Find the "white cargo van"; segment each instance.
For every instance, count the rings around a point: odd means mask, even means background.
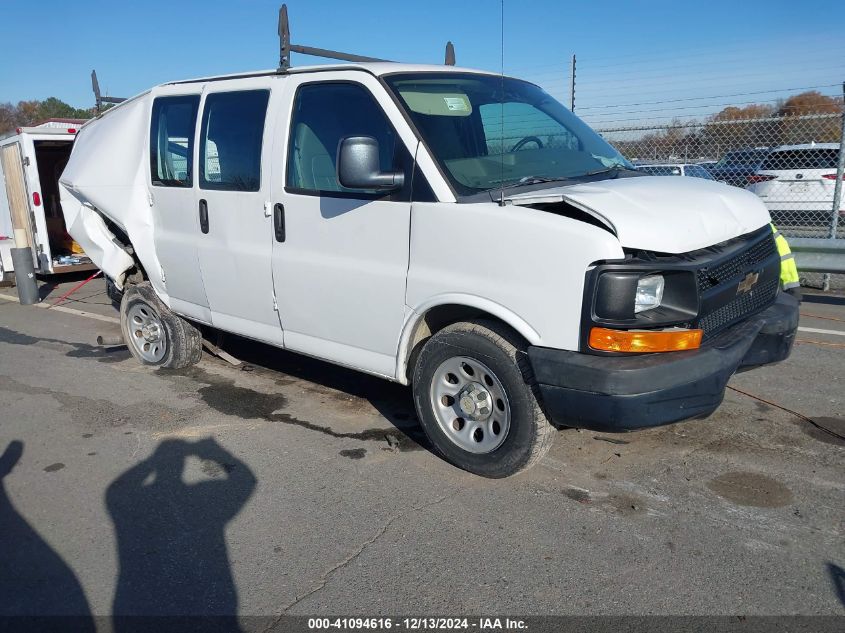
[[[548,449],[558,425],[623,431],[705,416],[719,407],[728,378],[737,371],[788,357],[797,325],[797,302],[779,290],[779,260],[765,207],[754,194],[711,181],[645,176],[578,118],[535,85],[514,78],[446,66],[362,63],[289,69],[168,83],[120,104],[81,128],[62,180],[62,204],[71,234],[122,291],[121,322],[130,351],[144,364],[182,368],[201,357],[197,322],[412,386],[418,416],[434,447],[452,463],[482,476],[503,477],[533,465]]]
[[[46,274],[97,269],[68,235],[60,200],[58,179],[70,155],[76,132],[85,121],[72,119],[52,119],[35,126],[19,128],[0,138],[0,272],[5,280],[14,274],[10,251],[15,245],[15,228],[20,248],[29,247],[33,250],[33,264],[36,272]]]

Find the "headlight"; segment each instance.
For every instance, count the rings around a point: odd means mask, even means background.
[[[636,289],[634,313],[638,313],[655,308],[661,305],[665,284],[663,275],[655,274],[642,277],[638,281]]]

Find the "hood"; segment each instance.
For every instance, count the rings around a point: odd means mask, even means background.
[[[622,178],[586,184],[563,186],[506,196],[505,200],[515,205],[526,206],[559,202],[565,202],[599,219],[615,232],[623,247],[678,254],[704,248],[755,230],[771,221],[768,211],[760,199],[751,192],[716,182],[690,177],[672,177],[644,176],[635,178]]]

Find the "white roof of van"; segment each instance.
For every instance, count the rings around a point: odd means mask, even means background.
[[[166,82],[162,85],[191,83],[281,74],[295,74],[344,70],[359,70],[378,76],[394,73],[428,73],[432,72],[449,73],[462,72],[489,75],[498,75],[498,73],[475,69],[444,65],[413,64],[393,62],[364,62],[366,63],[333,64],[302,66],[294,66],[285,71],[274,69],[251,71]]]
[[[357,70],[369,73],[376,76],[381,76],[392,73],[474,73],[472,74],[500,76],[494,72],[468,68],[436,64],[414,64],[394,62],[361,62],[363,63],[329,64],[291,67],[285,71],[273,69],[250,71],[221,75],[210,76],[164,82],[158,86],[167,86],[233,79],[292,74],[314,73],[344,70]],[[153,89],[148,89],[143,92],[128,98],[96,116],[94,120],[98,119],[150,93]]]

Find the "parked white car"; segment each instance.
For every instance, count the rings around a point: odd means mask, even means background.
[[[682,164],[657,164],[637,165],[636,169],[645,173],[656,176],[679,176],[700,178],[706,180],[714,180],[711,174],[703,167],[697,164],[680,163]]]
[[[748,189],[762,199],[779,226],[802,227],[827,227],[831,223],[837,172],[839,145],[835,143],[815,143],[811,144],[789,145],[774,148],[755,172],[748,176]],[[845,203],[839,211],[841,216],[845,211]]]
[[[779,291],[779,264],[766,209],[752,193],[699,179],[644,177],[596,133],[536,85],[490,73],[444,66],[367,63],[287,69],[164,84],[114,107],[81,129],[62,179],[62,202],[72,235],[124,293],[120,309],[123,332],[130,350],[144,364],[181,368],[200,359],[200,323],[412,386],[418,416],[434,448],[457,466],[488,477],[508,476],[533,464],[550,448],[555,425],[622,431],[709,415],[721,403],[728,378],[738,369],[786,359],[797,327],[797,302]]]

